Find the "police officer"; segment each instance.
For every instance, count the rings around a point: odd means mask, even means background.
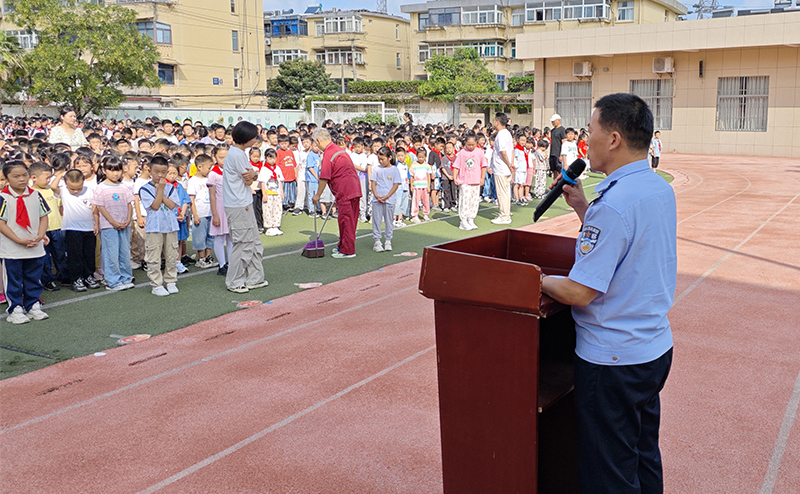
[[[676,206],[674,191],[662,178],[650,172],[647,158],[653,129],[653,116],[646,103],[637,96],[619,93],[606,96],[597,101],[589,126],[589,151],[593,169],[608,175],[595,189],[599,196],[589,203],[580,184],[564,187],[565,200],[577,213],[583,224],[576,246],[575,262],[567,278],[548,276],[543,279],[543,292],[563,303],[571,305],[576,326],[575,387],[580,481],[583,494],[598,493],[620,494],[663,493],[663,475],[658,441],[660,417],[659,394],[665,384],[672,360],[672,336],[667,314],[672,305],[676,286]]]

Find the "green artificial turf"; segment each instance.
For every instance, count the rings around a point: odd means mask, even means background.
[[[181,293],[167,297],[152,296],[149,285],[121,292],[112,292],[102,289],[79,293],[63,288],[57,292],[45,292],[43,296],[49,319],[16,326],[0,320],[0,345],[48,356],[42,357],[0,348],[0,379],[36,370],[59,361],[91,354],[116,346],[116,338],[109,335],[160,334],[181,328],[237,310],[236,303],[249,300],[269,301],[301,291],[294,283],[320,282],[325,284],[379,269],[385,266],[411,259],[394,255],[403,252],[417,252],[421,257],[424,247],[506,228],[516,228],[531,224],[535,203],[525,207],[512,206],[512,225],[494,225],[489,222],[496,214],[496,206],[482,202],[476,223],[480,229],[471,232],[458,230],[459,221],[457,213],[432,213],[433,221],[394,230],[393,252],[376,253],[372,251],[371,224],[358,223],[356,246],[357,257],[352,259],[334,259],[330,257],[331,248],[336,246],[338,229],[334,218],[329,221],[321,237],[326,247],[326,257],[318,259],[306,259],[298,253],[313,237],[314,221],[305,214],[299,216],[285,215],[282,223],[283,237],[263,237],[265,274],[270,286],[240,295],[226,290],[223,276],[218,276],[215,269],[200,271],[190,266],[188,274],[180,275],[177,285]],[[570,212],[561,197],[542,218],[551,218]],[[592,173],[584,183],[588,196],[593,194],[593,186],[604,176]],[[138,270],[134,272],[136,284],[148,282],[145,272]],[[668,181],[672,178],[662,174]]]

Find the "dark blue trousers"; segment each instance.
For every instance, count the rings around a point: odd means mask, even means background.
[[[63,230],[53,230],[46,233],[50,240],[46,248],[46,254],[44,260],[44,266],[42,278],[42,283],[47,284],[58,279],[63,280],[68,277],[67,272],[66,250]],[[53,265],[57,273],[53,275]]]
[[[582,494],[663,494],[663,477],[660,451],[658,445],[660,418],[660,404],[659,393],[663,389],[671,366],[673,350],[671,349],[658,359],[644,364],[624,366],[609,366],[593,364],[575,356],[575,392],[578,439],[578,461],[581,490]]]
[[[6,293],[5,293],[8,304],[7,312],[10,314],[16,306],[22,306],[26,312],[39,300],[43,290],[43,286],[41,280],[44,263],[44,257],[28,259],[4,259],[4,264],[7,280]]]

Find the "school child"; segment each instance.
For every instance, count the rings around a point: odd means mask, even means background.
[[[395,165],[395,155],[387,146],[383,146],[376,153],[380,166],[372,170],[370,181],[370,186],[372,194],[372,229],[374,244],[373,249],[375,252],[392,251],[392,246],[394,209],[396,198],[396,192],[402,183],[402,179],[399,171]],[[385,245],[381,244],[381,222],[385,222],[385,229],[384,233]]]
[[[526,202],[529,202],[533,200],[531,196],[531,188],[535,172],[535,164],[534,153],[537,141],[533,132],[530,136],[527,136],[525,147],[526,153],[526,168],[527,166],[525,182],[523,189],[523,197]]]
[[[562,144],[561,155],[561,165],[563,169],[567,169],[578,157],[578,149],[576,139],[577,135],[575,129],[570,127],[566,129],[565,133],[566,135],[566,141]]]
[[[657,172],[657,168],[659,164],[661,154],[663,145],[660,139],[660,131],[655,131],[649,150],[649,154],[651,159],[651,169],[655,172]]]
[[[49,317],[43,310],[39,299],[43,289],[41,281],[44,264],[45,249],[44,244],[48,242],[47,235],[49,207],[43,197],[36,191],[28,186],[30,177],[26,165],[20,161],[9,161],[3,165],[3,174],[8,183],[0,192],[0,257],[4,262],[7,279],[6,289],[8,321],[14,324],[22,324],[34,320],[41,320]]]
[[[319,176],[321,156],[317,147],[313,143],[309,142],[309,151],[306,156],[305,174],[306,190],[306,202],[309,206],[309,216],[314,217],[319,215],[319,211],[311,200],[318,190],[319,184]]]
[[[439,192],[441,188],[441,177],[442,155],[444,150],[445,142],[444,138],[437,138],[431,137],[430,141],[430,150],[428,153],[428,164],[430,165],[434,183],[431,192],[431,204],[433,209],[442,209],[439,202]]]
[[[402,183],[397,193],[397,198],[395,202],[393,228],[401,228],[405,226],[403,220],[405,215],[409,215],[409,170],[406,159],[408,155],[403,147],[398,147],[396,153],[396,158],[397,162],[396,166],[402,179]]]
[[[189,235],[187,220],[187,212],[191,204],[191,200],[183,185],[179,182],[180,172],[180,167],[175,163],[170,160],[168,172],[166,178],[167,182],[176,188],[178,195],[177,207],[175,213],[178,220],[178,259],[176,264],[176,268],[178,275],[188,271],[181,259],[186,251],[186,241]]]
[[[66,247],[68,280],[72,283],[72,289],[77,292],[84,292],[88,288],[95,289],[100,287],[99,283],[92,275],[95,269],[96,236],[99,232],[95,225],[91,203],[94,190],[86,185],[83,173],[78,169],[72,169],[65,172],[58,172],[51,184],[51,189],[58,190],[63,210],[62,227]]]
[[[550,143],[544,139],[540,139],[537,144],[537,148],[534,153],[535,167],[535,184],[533,193],[533,197],[538,200],[543,198],[547,190],[547,174],[549,170],[549,157],[547,151]]]
[[[120,291],[134,287],[130,259],[130,226],[132,222],[134,197],[132,191],[126,186],[121,183],[123,168],[123,161],[115,157],[106,157],[102,166],[102,171],[105,178],[94,191],[91,203],[94,207],[94,215],[95,229],[99,229],[101,238],[101,248],[104,270],[104,277],[107,290]]]
[[[367,156],[366,199],[362,196],[360,204],[365,204],[366,208],[364,212],[365,222],[371,221],[372,215],[372,201],[369,200],[371,192],[370,182],[372,171],[380,167],[379,157],[378,159],[377,151],[383,146],[384,142],[379,136],[370,140],[365,138],[365,147],[367,151]]]
[[[195,266],[201,270],[219,266],[210,253],[213,247],[213,236],[209,234],[212,218],[210,200],[210,192],[207,184],[213,163],[213,159],[209,155],[201,154],[195,158],[196,174],[190,178],[187,191],[191,201],[192,216],[194,225],[192,229],[192,244],[197,253],[197,259]]]
[[[147,216],[145,230],[147,273],[152,288],[151,293],[157,296],[165,296],[178,293],[177,282],[178,236],[178,221],[175,211],[180,200],[175,186],[165,180],[170,168],[167,159],[161,156],[154,156],[150,163],[151,180],[139,190],[140,201],[143,207],[147,209]],[[161,270],[161,264],[162,252],[165,260],[165,266],[163,276]]]
[[[527,151],[525,148],[526,136],[518,133],[514,150],[514,165],[516,170],[513,179],[513,197],[515,205],[523,206],[527,204],[523,196],[523,190],[527,172]]]
[[[585,179],[587,175],[586,172],[591,170],[590,163],[588,157],[588,132],[582,129],[579,137],[577,145],[578,149],[578,157],[582,159],[586,162],[586,167],[580,178]]]
[[[48,205],[50,212],[48,216],[48,225],[47,234],[49,241],[45,246],[45,256],[43,262],[43,272],[41,280],[44,289],[48,291],[57,291],[61,289],[56,282],[57,277],[62,276],[66,262],[64,250],[63,235],[61,231],[61,223],[60,202],[49,185],[52,175],[52,167],[46,163],[41,161],[33,163],[29,169],[31,180],[32,188],[40,194]],[[58,237],[60,253],[55,253],[53,238]]]
[[[265,152],[265,161],[257,179],[262,193],[264,225],[267,236],[273,236],[282,235],[283,233],[280,229],[282,214],[282,207],[284,190],[283,185],[283,173],[280,167],[277,163],[277,152],[273,149],[267,149]]]
[[[281,134],[278,138],[279,149],[276,151],[277,155],[277,164],[280,167],[284,177],[283,188],[283,208],[287,210],[293,209],[295,205],[297,191],[296,172],[297,164],[295,160],[294,154],[289,148],[289,137]]]
[[[231,252],[232,244],[224,208],[223,189],[223,173],[224,161],[229,149],[227,145],[221,144],[214,147],[212,154],[215,164],[212,168],[207,179],[207,186],[209,190],[209,199],[212,218],[209,234],[214,237],[214,251],[219,264],[218,275],[227,276],[228,262]]]
[[[453,164],[455,181],[459,188],[459,204],[460,230],[473,230],[478,228],[474,222],[477,215],[481,197],[480,192],[483,185],[488,164],[483,149],[477,146],[477,140],[474,134],[469,134],[465,140],[464,147],[457,153]]]
[[[440,180],[442,193],[442,199],[444,212],[449,212],[457,209],[457,186],[454,180],[452,164],[456,154],[454,144],[448,141],[444,146],[441,158],[441,165],[439,169],[441,176]]]
[[[6,303],[5,291],[4,282],[4,271],[3,267],[2,258],[0,258],[0,303]],[[0,191],[4,189],[8,184],[6,180],[5,181],[5,176],[2,172],[2,167],[0,167]]]
[[[264,279],[263,258],[263,248],[252,208],[252,194],[250,186],[256,180],[258,172],[250,164],[246,149],[254,146],[258,133],[257,127],[249,121],[239,121],[232,131],[233,144],[225,160],[223,180],[225,193],[225,210],[232,241],[232,249],[226,281],[226,286],[229,291],[236,293],[246,293],[251,290],[266,287],[269,283]]]
[[[307,152],[300,148],[298,136],[290,135],[289,148],[293,153],[297,167],[296,169],[297,183],[296,202],[292,215],[296,216],[301,214],[305,207],[306,193],[305,168],[306,166]]]
[[[365,150],[364,139],[360,136],[353,139],[353,150],[348,152],[358,174],[362,193],[360,203],[359,222],[367,222],[367,204],[369,184],[368,175],[369,164],[368,163],[368,156]]]
[[[262,204],[263,200],[262,193],[258,185],[257,181],[254,181],[251,187],[251,190],[253,198],[253,208],[259,233],[264,233]],[[254,145],[249,151],[248,153],[251,166],[260,172],[260,170],[263,165],[261,158],[261,151],[258,145]]]
[[[138,177],[130,174],[133,169],[133,165],[129,158],[127,171],[123,179],[123,183],[135,176],[132,191],[134,195],[134,214],[135,220],[132,225],[131,240],[131,265],[132,269],[147,269],[145,259],[145,241],[146,209],[141,206],[138,193],[142,186],[150,181],[150,157],[143,157],[140,161],[137,157],[137,171],[139,163],[141,166]]]
[[[417,152],[418,161],[410,168],[410,174],[413,179],[413,193],[412,200],[411,221],[416,224],[421,222],[418,217],[419,213],[419,202],[422,201],[423,205],[423,217],[425,221],[430,221],[429,215],[430,207],[430,197],[431,167],[426,163],[427,153],[424,147],[420,147]]]

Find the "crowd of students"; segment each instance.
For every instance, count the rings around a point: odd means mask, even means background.
[[[41,290],[54,291],[65,285],[77,292],[100,288],[117,291],[133,288],[133,269],[145,269],[154,295],[165,296],[178,292],[177,277],[191,264],[200,269],[217,268],[230,290],[240,293],[266,285],[262,273],[253,272],[251,246],[263,236],[281,236],[283,215],[336,216],[335,198],[327,187],[314,202],[320,183],[321,152],[310,137],[318,126],[299,122],[293,130],[282,125],[266,129],[247,123],[229,127],[186,120],[179,122],[149,118],[144,121],[84,120],[80,126],[72,109],[64,108],[59,119],[2,117],[0,197],[0,259],[4,259],[8,321],[17,324],[48,317],[41,305]],[[392,251],[393,229],[430,220],[431,211],[458,212],[461,230],[474,230],[480,202],[498,204],[492,156],[497,127],[481,125],[404,125],[336,124],[326,120],[325,126],[335,143],[349,153],[362,187],[359,221],[372,223],[375,252]],[[513,140],[513,203],[522,206],[545,195],[549,164],[550,130],[508,124]],[[562,167],[587,154],[585,130],[567,129],[561,153]],[[237,207],[253,208],[255,238],[249,238],[249,227],[231,213]],[[227,179],[223,169],[237,166],[236,182]],[[190,236],[193,249],[186,251]]]

